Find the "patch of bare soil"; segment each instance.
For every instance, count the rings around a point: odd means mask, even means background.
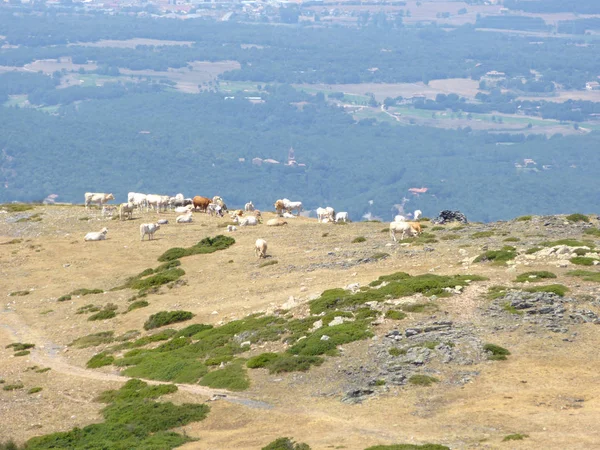
[[[115,304],[120,314],[127,309],[132,290],[108,291],[129,277],[158,264],[157,257],[169,248],[192,246],[204,237],[225,234],[224,220],[195,212],[192,224],[175,224],[176,213],[136,213],[131,221],[103,219],[99,211],[78,206],[45,206],[18,213],[0,213],[0,290],[6,296],[0,311],[0,376],[7,384],[22,383],[24,388],[0,392],[0,436],[22,442],[31,437],[100,421],[101,404],[93,400],[102,390],[119,387],[126,378],[119,375],[116,366],[88,370],[84,364],[105,345],[80,349],[69,345],[76,338],[108,330],[120,335],[133,329],[143,332],[143,324],[154,312],[181,309],[197,314],[192,320],[172,327],[181,328],[192,323],[220,324],[257,312],[272,312],[286,305],[294,314],[305,315],[308,302],[324,290],[358,283],[362,287],[381,275],[402,271],[412,274],[475,274],[488,277],[489,281],[475,282],[445,298],[427,299],[418,295],[410,298],[390,299],[378,307],[431,300],[438,308],[427,312],[409,312],[403,321],[380,318],[373,325],[374,338],[342,346],[339,357],[328,357],[323,365],[306,372],[273,375],[262,369],[250,370],[251,388],[240,393],[225,393],[196,385],[180,385],[180,391],[167,398],[175,402],[203,402],[214,398],[207,420],[183,427],[187,434],[200,439],[183,447],[191,449],[257,449],[284,435],[308,444],[314,449],[333,448],[361,449],[379,444],[436,442],[455,449],[488,448],[537,448],[586,449],[600,446],[600,437],[592,431],[600,418],[600,361],[594,349],[600,344],[599,325],[574,318],[583,310],[599,314],[600,289],[596,284],[565,275],[576,267],[557,259],[520,256],[508,267],[472,262],[481,251],[513,244],[521,254],[545,240],[590,238],[583,231],[591,225],[566,223],[563,217],[535,217],[530,221],[471,224],[463,228],[446,224],[439,230],[430,225],[424,231],[433,233],[438,241],[425,244],[391,243],[385,223],[357,222],[346,225],[321,224],[312,218],[289,219],[286,227],[241,227],[231,235],[237,242],[225,251],[182,258],[185,283],[148,295],[149,306],[102,321],[88,322],[86,314],[76,314],[80,306]],[[570,286],[562,306],[566,311],[547,316],[558,325],[553,328],[533,314],[512,314],[486,295],[490,285],[525,286],[514,281],[516,274],[532,270],[550,270],[559,277],[551,281]],[[139,241],[139,224],[156,221],[157,217],[169,219],[152,241]],[[260,237],[269,241],[268,258],[279,263],[261,268],[254,254],[254,241]],[[481,346],[489,342],[511,350],[507,361],[488,361]],[[79,288],[98,288],[108,292],[58,302],[57,298]],[[28,342],[37,345],[29,355],[15,357],[9,343]],[[426,374],[439,380],[430,386],[415,386],[406,379],[413,374]],[[84,234],[108,227],[106,241],[83,242]],[[522,441],[501,442],[506,435],[517,433],[529,435]],[[247,355],[278,349],[259,343]],[[491,237],[474,237],[478,231],[495,231]],[[407,351],[395,357],[388,352],[392,347]],[[374,253],[388,252],[388,258],[373,259]],[[41,221],[20,221],[38,213]],[[351,243],[357,236],[365,236],[366,242]],[[39,393],[27,394],[32,387],[42,387]],[[29,291],[27,295],[11,295],[19,291]],[[520,241],[504,242],[508,236]],[[265,212],[265,220],[275,216]]]

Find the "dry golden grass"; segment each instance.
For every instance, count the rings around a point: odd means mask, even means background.
[[[261,369],[250,371],[251,388],[227,397],[230,401],[212,402],[208,419],[184,427],[186,433],[201,440],[182,447],[190,449],[259,449],[278,437],[289,436],[316,449],[334,448],[361,449],[378,444],[436,442],[458,449],[485,448],[594,448],[600,446],[600,438],[593,432],[600,417],[600,386],[597,325],[590,324],[571,326],[569,335],[544,332],[529,334],[518,328],[508,331],[494,331],[494,319],[483,314],[487,286],[509,284],[516,275],[505,267],[482,264],[464,265],[457,247],[469,241],[468,258],[478,255],[482,243],[467,240],[469,235],[486,227],[472,224],[462,231],[450,226],[435,233],[462,233],[463,239],[426,244],[436,250],[426,253],[421,246],[401,244],[389,246],[389,234],[379,232],[386,224],[357,222],[344,226],[317,223],[315,219],[290,219],[287,227],[247,227],[230,234],[237,242],[227,250],[182,258],[186,284],[148,296],[149,306],[106,321],[90,322],[76,310],[83,305],[115,303],[120,313],[126,310],[133,291],[113,291],[57,303],[57,297],[79,288],[109,289],[122,283],[129,276],[158,265],[157,257],[169,248],[191,246],[205,237],[227,233],[217,225],[225,221],[196,212],[192,224],[174,224],[175,213],[160,213],[172,223],[161,227],[153,241],[139,242],[138,225],[156,220],[157,213],[136,214],[132,221],[102,220],[98,210],[86,212],[82,206],[39,207],[26,213],[44,212],[42,222],[8,223],[17,213],[3,214],[0,224],[0,243],[23,239],[0,247],[0,286],[3,293],[32,289],[26,297],[6,297],[0,316],[0,375],[7,383],[22,382],[25,389],[1,393],[0,435],[21,442],[31,437],[100,421],[98,412],[103,405],[92,401],[102,390],[118,388],[124,381],[113,366],[93,370],[85,369],[85,362],[104,346],[81,349],[67,346],[76,338],[101,331],[114,331],[116,336],[131,330],[142,330],[147,317],[159,311],[181,309],[197,314],[192,321],[172,326],[177,329],[192,323],[218,324],[256,312],[277,310],[294,296],[294,311],[301,315],[307,308],[306,303],[324,290],[358,282],[362,286],[382,275],[396,272],[450,274],[474,273],[489,277],[490,281],[469,286],[462,295],[436,300],[441,309],[434,313],[439,319],[475,325],[484,339],[511,350],[509,360],[464,366],[460,370],[480,373],[464,386],[445,382],[444,367],[434,367],[441,382],[428,387],[392,386],[358,406],[339,402],[348,385],[335,374],[346,366],[358,367],[376,341],[363,341],[345,345],[342,357],[328,358],[324,364],[305,373],[271,375]],[[579,284],[569,295],[597,292],[595,285],[563,276],[567,270],[534,263],[526,270],[553,270],[564,284]],[[171,399],[176,402],[204,402],[216,391],[197,386],[183,386]],[[525,248],[533,238],[525,238],[526,233],[545,233],[547,229],[535,221],[496,226],[517,228],[510,235],[523,238],[517,245]],[[268,255],[279,263],[259,269],[261,261],[254,254],[254,242],[258,237],[268,240]],[[379,338],[397,324],[402,329],[424,318],[411,313],[403,322],[387,320],[373,330]],[[26,341],[37,344],[29,356],[16,358],[6,344]],[[108,226],[107,241],[83,242],[84,234]],[[527,440],[502,443],[502,437],[514,433],[529,434]],[[355,263],[380,251],[392,256],[375,262]],[[501,246],[504,237],[498,232],[490,241]],[[35,366],[52,368],[43,374],[26,368]],[[28,396],[27,390],[38,385],[44,390]],[[269,343],[255,352],[277,350]],[[365,236],[366,242],[351,243],[356,236]],[[275,216],[265,212],[265,220]]]

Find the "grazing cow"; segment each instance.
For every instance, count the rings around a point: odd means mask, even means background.
[[[105,203],[110,200],[114,200],[114,197],[112,193],[107,194],[105,193],[92,193],[88,192],[84,194],[85,202],[85,206],[87,210],[91,202],[92,203],[97,203],[99,207]]]
[[[178,193],[174,198],[173,206],[176,207],[185,206],[184,203],[185,199],[183,195],[184,194]]]
[[[415,221],[420,219],[422,215],[422,211],[420,210],[415,210],[413,216],[413,220],[415,220]]]
[[[207,209],[209,204],[211,203],[211,199],[205,197],[199,196],[195,196],[193,199],[193,206],[195,210],[199,209],[206,212]]]
[[[274,204],[275,210],[276,208],[276,213],[281,216],[285,207],[283,200],[277,200]]]
[[[191,223],[193,219],[192,218],[192,213],[190,210],[187,214],[181,215],[176,218],[176,223]]]
[[[108,230],[105,226],[100,232],[91,232],[86,234],[84,238],[84,241],[96,241],[105,240]]]
[[[298,201],[293,202],[288,199],[282,199],[284,206],[287,211],[291,213],[294,210],[296,210],[298,215],[299,215],[303,208],[302,202]]]
[[[413,236],[419,235],[420,229],[420,224],[417,222],[394,222],[396,221],[390,223],[390,235],[395,242],[397,242],[396,236],[395,236],[397,232],[402,232],[400,240],[403,240],[407,232]]]
[[[128,197],[128,203],[133,203],[135,207],[140,208],[147,206],[147,195],[142,193],[129,192]]]
[[[394,218],[394,222],[404,222],[406,221],[406,217],[402,215],[396,215]]]
[[[162,207],[166,211],[168,207],[170,198],[169,196],[158,195],[154,194],[149,194],[146,196],[147,204],[147,211],[151,208],[156,208],[157,213],[159,213]]]
[[[174,211],[179,214],[183,214],[189,212],[193,209],[193,206],[191,205],[187,205],[189,206],[180,206],[176,207]]]
[[[288,222],[280,218],[275,218],[268,220],[266,223],[267,226],[280,226],[287,225],[288,223]]]
[[[149,236],[149,240],[152,240],[156,231],[160,229],[160,225],[156,223],[148,223],[144,224],[140,224],[140,232],[141,242],[142,240],[143,242],[145,234]]]
[[[251,200],[250,202],[246,203],[244,209],[246,212],[250,212],[255,210],[255,208]]]
[[[257,239],[255,243],[255,254],[260,258],[266,258],[267,244],[266,240],[262,239]]]
[[[319,207],[319,208],[316,209],[317,218],[320,223],[325,221],[326,218],[327,220],[329,216],[329,212],[327,210],[327,209]]]
[[[193,207],[193,199],[189,198],[185,198],[183,202],[183,206],[185,206],[192,205]]]
[[[221,206],[217,204],[213,203],[210,203],[207,208],[206,211],[210,216],[217,215],[215,216],[223,217],[223,211]]]
[[[326,209],[328,215],[329,221],[334,222],[335,220],[336,213],[333,207],[328,207],[324,208]]]
[[[124,216],[127,216],[128,219],[132,219],[133,217],[134,204],[130,202],[126,203],[124,203],[120,204],[119,210],[119,214],[120,220],[124,220]]]
[[[348,217],[348,212],[338,212],[335,216],[335,222],[346,222],[349,220]]]

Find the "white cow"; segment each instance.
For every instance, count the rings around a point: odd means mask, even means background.
[[[253,216],[249,216],[242,218],[238,217],[240,216],[235,216],[233,220],[234,222],[240,226],[254,226],[258,225],[258,220],[257,218]]]
[[[405,216],[401,215],[396,215],[394,218],[394,222],[405,222],[406,220]]]
[[[174,211],[179,214],[184,214],[191,211],[193,208],[192,204],[187,206],[180,206],[176,207]]]
[[[161,195],[151,194],[146,195],[147,205],[147,212],[151,208],[156,209],[157,213],[159,213],[162,207],[166,211],[169,205],[170,197]]]
[[[245,206],[244,210],[247,212],[250,212],[255,210],[255,206],[253,204],[251,200],[250,202],[246,203]]]
[[[147,206],[147,199],[146,201],[147,196],[146,194],[140,193],[139,193],[132,192],[128,193],[128,203],[133,203],[135,207],[140,208]]]
[[[335,222],[346,222],[349,220],[348,217],[348,212],[338,212],[335,216]]]
[[[298,201],[293,201],[293,202],[288,199],[284,198],[282,201],[286,210],[290,213],[296,209],[298,216],[303,209],[303,205],[302,202]]]
[[[325,208],[329,217],[329,221],[335,221],[335,217],[336,215],[335,211],[333,207],[327,207]]]
[[[85,201],[85,205],[86,209],[89,207],[90,203],[97,203],[99,207],[105,203],[110,200],[114,200],[114,197],[112,193],[107,194],[105,193],[92,193],[88,192],[84,194]]]
[[[140,227],[140,235],[142,242],[144,239],[144,235],[148,235],[150,241],[154,237],[154,233],[159,229],[160,229],[160,225],[155,223],[147,223],[145,224],[141,224]]]
[[[112,217],[116,209],[116,206],[112,205],[106,205],[106,204],[102,206],[102,213],[101,213],[103,218],[107,216]]]
[[[84,241],[96,241],[105,240],[108,230],[105,226],[100,232],[91,232],[86,234],[84,238]]]
[[[420,210],[415,210],[413,216],[413,220],[415,220],[415,221],[420,219],[422,215],[422,211]]]
[[[176,223],[191,223],[193,219],[192,218],[192,213],[191,211],[186,214],[178,216],[176,219]]]
[[[255,243],[255,254],[260,258],[265,258],[266,256],[267,248],[267,244],[266,240],[262,239],[257,239]]]
[[[124,220],[124,216],[127,216],[128,219],[132,219],[133,217],[134,203],[130,202],[126,203],[122,203],[119,208],[119,214],[120,220]]]
[[[323,221],[329,217],[329,213],[327,210],[327,209],[319,207],[319,208],[316,209],[317,218],[319,223],[323,222]]]
[[[390,236],[393,238],[394,242],[397,242],[396,236],[395,236],[397,232],[402,232],[400,240],[403,240],[407,232],[412,236],[418,235],[420,227],[418,223],[398,221],[400,222],[395,221],[390,223]]]

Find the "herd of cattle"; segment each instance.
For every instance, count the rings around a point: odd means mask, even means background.
[[[244,209],[229,211],[221,196],[216,196],[211,199],[203,196],[196,196],[192,198],[185,198],[182,193],[174,196],[147,194],[129,192],[127,203],[122,203],[118,206],[118,213],[121,220],[131,219],[135,210],[150,212],[150,208],[158,213],[171,210],[179,214],[176,219],[176,223],[192,223],[193,212],[204,212],[210,215],[223,217],[228,212],[232,220],[237,226],[255,226],[262,222],[261,212],[255,208],[252,202],[246,203]],[[303,210],[302,201],[292,201],[285,198],[275,201],[274,207],[278,217],[267,221],[266,226],[280,226],[288,224],[284,219],[292,219],[298,217]],[[415,236],[421,233],[421,227],[418,221],[422,214],[420,210],[416,210],[413,216],[414,222],[407,221],[405,217],[398,215],[390,225],[390,237],[396,242],[396,233],[401,233],[401,241],[406,235]],[[117,210],[116,206],[108,205],[107,202],[115,199],[113,193],[85,193],[85,204],[86,210],[92,203],[102,207],[102,215],[113,215]],[[319,208],[316,211],[318,223],[337,222],[349,222],[348,212],[336,212],[333,207]],[[160,225],[168,223],[165,218],[153,223],[140,224],[140,235],[141,241],[147,234],[149,241],[153,238],[156,231],[160,229]],[[85,236],[84,241],[106,240],[107,228],[103,228],[100,232],[90,232]],[[267,242],[263,239],[257,239],[255,247],[256,254],[260,257],[266,257]],[[237,230],[236,225],[228,225],[227,230],[231,232]]]

